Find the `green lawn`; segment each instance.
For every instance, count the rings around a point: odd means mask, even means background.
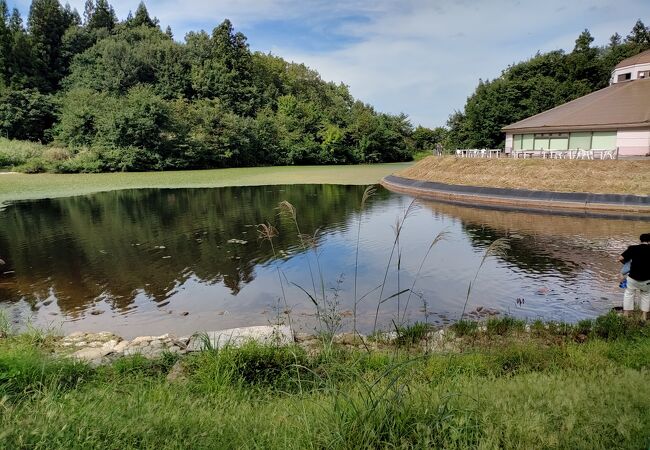
[[[355,449],[360,448],[647,449],[650,442],[650,327],[612,315],[573,325],[530,324],[530,332],[524,332],[524,323],[507,318],[489,320],[486,332],[468,324],[456,327],[455,351],[424,354],[420,342],[413,347],[385,346],[365,348],[335,346],[310,355],[298,346],[276,348],[250,345],[241,349],[208,350],[181,358],[170,354],[152,362],[140,357],[125,358],[98,369],[47,355],[54,338],[31,334],[0,339],[0,448],[160,449],[167,448],[310,448]],[[182,377],[170,382],[166,376],[178,362]]]
[[[396,163],[352,166],[312,166],[266,167],[166,172],[125,173],[85,174],[28,174],[0,173],[0,203],[13,200],[60,197],[93,193],[103,191],[122,189],[149,188],[215,187],[232,186],[292,184],[350,184],[361,185],[377,183],[385,176],[408,167],[413,163]]]

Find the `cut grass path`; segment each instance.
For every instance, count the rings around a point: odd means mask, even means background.
[[[413,163],[396,163],[352,166],[301,166],[265,167],[165,172],[83,174],[40,174],[34,175],[10,173],[0,173],[0,205],[8,201],[80,195],[112,190],[146,188],[186,188],[293,184],[337,184],[360,185],[377,183],[385,176],[408,167]]]

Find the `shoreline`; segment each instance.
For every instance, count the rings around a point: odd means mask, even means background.
[[[650,196],[642,196],[627,194],[603,194],[560,192],[505,188],[497,188],[451,184],[412,179],[394,175],[388,175],[381,180],[380,184],[389,190],[417,197],[458,204],[477,206],[477,205],[503,209],[548,213],[558,213],[593,216],[607,218],[620,218],[650,220]]]
[[[214,169],[187,171],[147,172],[124,172],[89,174],[30,174],[14,173],[10,176],[0,178],[0,210],[11,202],[26,200],[35,200],[86,195],[103,192],[132,189],[152,189],[239,187],[269,185],[314,184],[357,185],[377,184],[385,175],[410,167],[414,162],[402,162],[359,165],[285,166]]]

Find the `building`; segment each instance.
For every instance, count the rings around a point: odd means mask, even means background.
[[[612,74],[610,86],[503,128],[506,135],[506,153],[515,150],[605,150],[618,149],[619,156],[637,156],[650,155],[650,50],[622,61],[615,68]]]

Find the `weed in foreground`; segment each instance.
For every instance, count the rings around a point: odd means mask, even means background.
[[[480,272],[484,264],[489,257],[493,256],[502,255],[508,251],[510,247],[508,242],[506,238],[501,238],[492,242],[487,248],[475,273],[473,280],[469,283],[465,301],[461,315],[461,319],[463,319],[465,315],[466,309],[469,302],[473,286],[475,285]]]
[[[526,322],[523,320],[516,319],[510,316],[507,316],[499,318],[491,318],[487,321],[486,326],[488,334],[504,335],[508,334],[512,332],[520,332],[524,331]]]
[[[412,346],[417,344],[426,339],[427,335],[431,330],[431,326],[425,323],[417,322],[411,325],[400,327],[396,326],[397,337],[395,343],[399,346]]]
[[[456,335],[460,337],[469,336],[475,334],[478,330],[479,324],[478,322],[461,319],[451,325],[451,329]]]

